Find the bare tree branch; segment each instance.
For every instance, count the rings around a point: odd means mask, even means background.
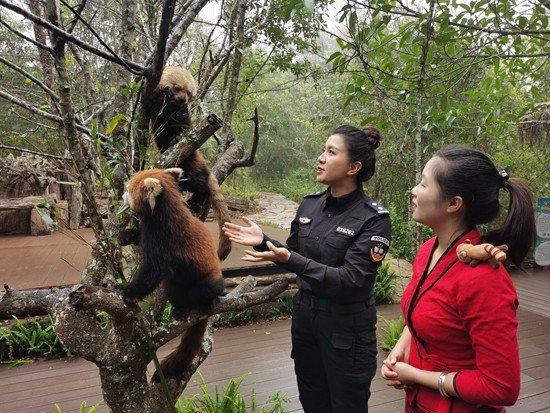
[[[123,60],[117,56],[114,56],[99,49],[87,43],[68,32],[33,14],[24,9],[5,0],[0,0],[0,5],[38,24],[59,36],[60,37],[77,45],[87,51],[114,63],[123,65],[131,70],[133,74],[143,76],[147,74],[147,69],[141,65],[135,62]]]
[[[53,67],[53,59],[50,53],[42,48],[38,47],[39,58],[42,69],[44,82],[51,90],[54,86]],[[41,26],[37,24],[33,24],[33,28],[36,41],[41,44],[46,45],[47,40],[46,35],[46,30]],[[39,0],[27,0],[27,2],[31,11],[38,16],[42,15],[40,4]],[[55,114],[59,114],[59,109],[57,105],[58,101],[52,100],[51,105],[52,110]]]
[[[190,131],[187,139],[183,139],[166,151],[157,162],[158,167],[166,168],[178,165],[183,159],[187,158],[190,154],[196,150],[211,136],[221,127],[221,120],[214,114],[209,114]]]
[[[145,91],[145,96],[149,96],[156,88],[161,78],[163,69],[164,70],[166,45],[170,30],[170,25],[174,12],[175,0],[165,0],[163,8],[161,21],[157,38],[157,42],[150,66],[149,67],[149,74],[147,78],[146,90]]]
[[[226,149],[233,139],[230,131],[234,112],[236,108],[236,98],[243,58],[242,48],[244,40],[244,28],[246,7],[242,2],[237,2],[234,7],[237,9],[235,35],[234,41],[236,46],[233,55],[232,63],[230,72],[228,92],[228,99],[224,108],[222,132],[223,139],[221,149],[222,151]]]
[[[63,118],[61,117],[42,110],[25,101],[10,94],[4,90],[0,89],[0,97],[1,97],[29,111],[54,122],[59,124],[63,124]],[[93,135],[91,131],[87,128],[79,124],[76,124],[76,128],[87,135],[85,139],[89,140]],[[100,139],[105,140],[108,138],[104,135],[99,133],[97,135]]]
[[[69,23],[67,29],[68,32],[71,33],[73,32],[79,20],[80,20],[79,17],[84,10],[86,6],[87,0],[82,0],[78,6],[74,11],[71,9],[75,15],[75,16]]]
[[[59,0],[63,4],[74,14],[76,19],[80,20],[84,25],[92,34],[99,42],[102,46],[110,52],[112,56],[116,58],[128,71],[132,72],[132,68],[129,67],[125,60],[118,56],[116,52],[106,43],[92,26],[80,15],[79,11],[70,6],[67,2],[63,0]]]
[[[248,157],[244,157],[240,160],[235,163],[235,167],[250,167],[254,165],[255,156],[256,154],[259,141],[259,122],[258,111],[257,106],[254,110],[254,116],[247,120],[252,120],[254,123],[254,132],[252,146],[251,151]]]
[[[280,280],[260,290],[253,292],[249,292],[232,296],[220,297],[219,302],[214,305],[212,310],[209,314],[191,313],[183,320],[173,320],[169,325],[164,328],[160,328],[154,335],[154,340],[159,346],[180,335],[182,331],[197,323],[199,321],[212,315],[245,308],[271,300],[286,290],[288,286],[288,280]],[[247,283],[242,288],[248,288]]]
[[[79,285],[74,288],[69,296],[69,304],[78,311],[104,311],[117,318],[123,320],[131,320],[140,310],[139,305],[129,306],[122,300],[120,292],[113,289],[108,289],[103,287],[87,285]]]
[[[206,96],[206,94],[213,83],[227,64],[231,56],[232,51],[234,50],[235,44],[233,44],[226,49],[224,53],[220,56],[219,60],[215,66],[212,70],[208,77],[205,78],[199,90],[198,99],[201,100]]]
[[[209,0],[198,0],[192,4],[187,11],[184,18],[172,29],[172,33],[167,43],[164,59],[167,60],[175,49],[183,36],[200,11],[202,10]]]
[[[1,24],[9,30],[18,36],[31,43],[43,50],[47,51],[51,53],[53,50],[52,48],[33,39],[18,31],[10,26],[4,21],[0,18],[0,24]]]
[[[53,306],[61,299],[68,296],[71,290],[69,287],[28,290],[17,291],[11,289],[6,283],[4,286],[5,291],[0,294],[0,319],[6,319],[15,316],[20,318],[29,316],[44,315],[51,313]]]
[[[68,160],[68,158],[56,155],[44,153],[39,151],[29,150],[29,149],[11,146],[0,144],[0,149],[4,149],[26,153],[37,155],[45,157],[50,158],[66,161]]]
[[[0,55],[0,62],[4,63],[7,66],[11,68],[24,76],[30,80],[44,90],[55,102],[59,102],[59,98],[55,92],[51,89],[44,83],[22,68],[7,60]]]

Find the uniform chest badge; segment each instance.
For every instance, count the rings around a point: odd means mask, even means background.
[[[311,219],[307,217],[299,217],[299,223],[302,224],[307,224],[311,222]]]
[[[355,235],[355,231],[347,228],[341,227],[340,226],[336,228],[336,232],[346,235],[350,236],[354,236]]]
[[[370,254],[373,261],[378,262],[379,262],[383,260],[387,252],[388,247],[383,243],[378,241],[373,244],[373,245],[370,250]]]

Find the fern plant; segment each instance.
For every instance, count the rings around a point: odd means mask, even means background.
[[[0,360],[7,361],[14,361],[21,358],[30,357],[61,355],[72,356],[72,353],[62,345],[55,332],[51,318],[45,328],[36,321],[25,323],[14,317],[16,322],[12,328],[8,329],[4,327],[0,327]]]
[[[210,390],[202,375],[199,374],[200,386],[201,393],[191,397],[182,397],[177,401],[176,406],[178,413],[288,413],[288,409],[283,406],[291,401],[288,396],[279,392],[270,395],[266,401],[262,406],[258,406],[256,395],[252,389],[249,403],[247,403],[244,395],[240,392],[240,388],[246,376],[230,379],[229,383],[221,391],[216,385],[213,391]]]
[[[378,316],[384,321],[385,327],[381,328],[382,333],[382,337],[380,343],[380,348],[386,351],[390,351],[394,348],[402,333],[404,328],[404,320],[401,316],[397,319],[390,321],[381,316]]]
[[[97,412],[97,408],[99,407],[101,403],[98,403],[89,407],[87,405],[86,401],[83,401],[81,404],[79,409],[79,413],[95,413]],[[54,403],[54,407],[52,413],[62,413],[62,411],[58,403]]]
[[[398,294],[397,287],[397,282],[398,276],[396,272],[391,269],[389,263],[385,262],[379,267],[375,282],[373,288],[376,304],[390,304],[394,302],[393,297]]]

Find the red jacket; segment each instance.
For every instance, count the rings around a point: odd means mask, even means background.
[[[474,245],[480,242],[480,234],[474,229],[462,235],[449,247],[429,274],[425,274],[434,250],[437,246],[437,238],[432,238],[422,245],[414,261],[412,278],[402,297],[402,308],[405,320],[412,334],[409,364],[424,370],[458,372],[453,382],[459,398],[444,398],[437,391],[418,385],[407,391],[407,406],[417,405],[425,410],[440,413],[466,413],[479,411],[481,406],[495,406],[497,411],[505,411],[498,406],[514,405],[518,397],[520,385],[520,373],[516,310],[518,306],[517,295],[511,278],[503,266],[495,270],[486,262],[473,268],[457,260],[456,246],[468,238]]]

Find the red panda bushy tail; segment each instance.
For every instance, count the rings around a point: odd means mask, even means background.
[[[180,343],[174,352],[169,355],[162,361],[161,366],[162,372],[166,378],[177,377],[184,373],[190,365],[195,357],[198,353],[202,343],[208,324],[208,319],[205,319],[189,328],[184,335],[182,335]],[[152,381],[157,383],[161,380],[157,371],[152,377]]]

